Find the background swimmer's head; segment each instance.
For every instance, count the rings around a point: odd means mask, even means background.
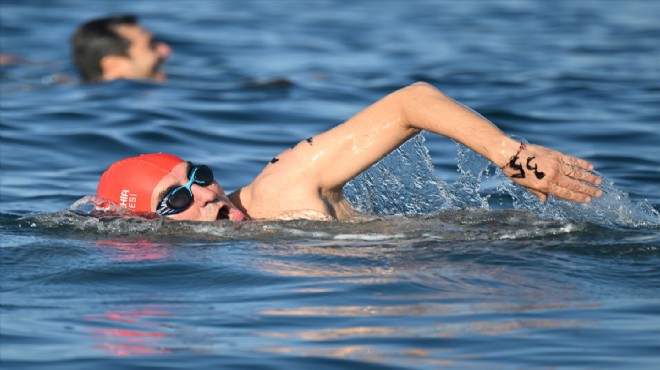
[[[110,200],[122,207],[135,212],[155,212],[152,208],[152,194],[159,182],[176,166],[185,160],[170,154],[157,153],[155,154],[144,154],[139,156],[127,158],[114,163],[104,172],[99,181],[97,195],[102,198]]]
[[[165,74],[161,69],[163,62],[172,53],[169,45],[154,38],[150,32],[139,24],[137,17],[132,15],[119,15],[91,20],[81,25],[76,31],[72,39],[72,51],[74,62],[84,82],[95,82],[108,81],[116,79],[132,79],[161,81],[165,79]]]

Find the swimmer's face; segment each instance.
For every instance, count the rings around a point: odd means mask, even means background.
[[[176,220],[213,221],[221,219],[228,219],[232,221],[239,222],[245,220],[246,216],[229,200],[219,183],[214,179],[209,185],[203,186],[193,182],[190,188],[193,196],[189,206],[182,212],[166,216]],[[174,167],[169,174],[165,175],[156,186],[152,194],[151,203],[151,210],[155,212],[164,197],[174,189],[188,184],[190,180],[188,177],[192,165],[188,162],[182,162]]]
[[[165,43],[154,40],[153,35],[139,25],[123,25],[116,28],[116,32],[123,38],[130,42],[130,46],[128,50],[128,57],[124,59],[121,70],[123,75],[121,78],[134,79],[144,79],[158,81],[163,81],[167,76],[161,69],[162,64],[171,53],[170,47]]]

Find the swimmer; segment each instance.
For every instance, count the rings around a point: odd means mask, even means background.
[[[0,66],[7,66],[19,64],[23,62],[22,58],[16,55],[8,54],[4,54],[0,53]]]
[[[533,193],[543,202],[551,195],[571,201],[585,203],[603,194],[597,186],[602,180],[592,173],[593,165],[586,161],[537,145],[523,144],[507,136],[487,120],[448,97],[431,85],[419,82],[393,92],[343,123],[321,134],[304,140],[273,158],[252,182],[227,195],[211,170],[205,165],[186,161],[170,154],[148,154],[121,160],[112,164],[99,181],[97,195],[99,199],[106,199],[137,213],[151,212],[177,220],[213,221],[219,219],[228,219],[233,221],[307,218],[345,220],[357,214],[343,194],[343,186],[422,130],[442,135],[461,143],[493,162],[514,182]]]
[[[83,81],[87,83],[109,81],[117,79],[125,79],[163,81],[167,78],[161,66],[171,53],[171,48],[165,43],[157,39],[148,31],[139,25],[137,16],[125,15],[95,19],[85,23],[76,30],[72,40],[73,59]]]

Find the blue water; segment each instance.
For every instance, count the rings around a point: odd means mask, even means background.
[[[660,48],[660,2],[654,1],[187,1],[19,1],[1,0],[0,5],[0,52],[20,56],[20,62],[0,67],[0,228],[2,268],[0,299],[1,369],[138,369],[173,368],[288,369],[586,368],[657,369],[660,365]],[[494,122],[507,133],[592,161],[604,179],[604,197],[586,206],[554,200],[542,206],[469,150],[435,134],[420,135],[347,187],[347,194],[369,216],[354,222],[311,222],[194,223],[95,216],[89,202],[103,169],[122,157],[163,150],[212,167],[228,191],[248,183],[277,152],[339,123],[391,91],[419,80],[427,81]],[[174,53],[166,65],[170,80],[161,85],[123,81],[89,86],[80,85],[70,62],[68,41],[77,23],[115,11],[138,13],[146,26],[171,45]]]

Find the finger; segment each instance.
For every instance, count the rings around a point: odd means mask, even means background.
[[[592,198],[588,195],[584,193],[574,191],[568,188],[561,186],[557,184],[553,184],[551,188],[549,194],[566,200],[582,203],[586,203],[590,202]]]
[[[567,176],[577,180],[584,181],[595,185],[599,185],[602,181],[600,177],[590,172],[588,172],[574,166],[567,164],[563,164],[562,168],[562,172]]]
[[[602,191],[596,187],[590,185],[586,183],[579,181],[567,179],[568,180],[560,181],[558,184],[563,187],[567,188],[569,190],[587,195],[591,197],[598,197],[602,196]]]
[[[569,197],[574,195],[576,196],[599,197],[603,195],[602,190],[588,183],[587,183],[567,177],[564,177],[557,180],[556,184],[551,188],[555,191],[559,191],[563,193],[560,189],[561,188],[565,189],[569,192],[571,192],[575,194],[568,195]]]
[[[585,160],[575,157],[564,155],[563,155],[561,159],[564,163],[584,169],[589,170],[593,170],[594,168],[593,164]]]
[[[599,190],[595,185],[584,180],[590,178],[587,173],[586,173],[573,167],[573,171],[569,173],[564,176],[559,176],[556,180],[557,185],[568,188],[569,190],[578,191],[585,191],[591,194],[596,190]]]
[[[542,192],[530,189],[527,189],[531,192],[543,203],[547,201],[547,194],[543,193]]]

